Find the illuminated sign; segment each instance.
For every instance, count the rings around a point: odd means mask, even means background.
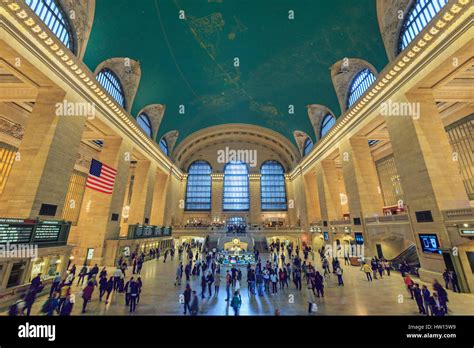
[[[424,253],[426,253],[441,254],[440,245],[436,234],[420,234],[419,236],[422,249]]]

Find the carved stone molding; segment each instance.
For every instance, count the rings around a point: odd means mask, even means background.
[[[166,141],[168,146],[168,153],[171,158],[172,151],[174,147],[179,136],[179,132],[177,130],[173,130],[166,133],[163,137]]]
[[[96,0],[83,0],[79,1],[75,0],[59,0],[60,5],[68,17],[73,31],[77,53],[77,57],[82,60],[84,56],[91,31],[94,18]]]
[[[398,45],[400,33],[402,27],[405,19],[415,0],[377,0],[377,14],[380,30],[387,55],[390,62],[394,60],[398,54]]]
[[[302,131],[294,131],[293,134],[298,147],[299,151],[302,157],[304,154],[304,147],[306,140],[306,139],[310,138],[309,135]]]
[[[312,104],[307,106],[307,108],[308,116],[313,127],[315,135],[315,139],[319,139],[320,137],[320,131],[322,123],[323,120],[325,116],[329,114],[335,117],[334,113],[328,108],[326,106],[318,104]]]
[[[23,139],[24,131],[24,127],[20,124],[12,121],[0,115],[0,132],[4,133],[19,140]]]
[[[136,95],[140,80],[141,76],[141,70],[139,62],[129,58],[111,58],[99,64],[95,71],[96,76],[102,69],[107,68],[111,70],[116,74],[120,81],[124,90],[126,105],[125,109],[129,112],[131,112],[132,107],[134,99]]]
[[[347,99],[351,83],[355,75],[360,71],[367,68],[376,76],[378,75],[377,71],[374,66],[366,61],[360,59],[354,58],[344,58],[334,64],[331,68],[331,77],[338,99],[341,109],[341,114],[344,114],[347,109]]]

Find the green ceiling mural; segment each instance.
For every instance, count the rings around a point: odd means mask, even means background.
[[[328,68],[343,57],[366,59],[380,71],[388,63],[377,23],[375,0],[133,0],[98,0],[93,28],[84,61],[92,71],[104,60],[114,57],[129,57],[140,62],[142,75],[132,112],[134,116],[141,108],[154,103],[165,104],[167,108],[157,137],[176,128],[180,133],[179,142],[193,132],[206,127],[226,123],[250,123],[270,128],[286,136],[294,143],[293,130],[302,130],[314,137],[305,106],[314,103],[326,105],[339,116],[340,111]],[[179,18],[179,10],[184,10],[186,21]],[[185,114],[179,114],[179,105],[185,105]],[[288,113],[289,105],[294,105],[294,115]],[[294,20],[288,18],[290,9],[294,11]]]

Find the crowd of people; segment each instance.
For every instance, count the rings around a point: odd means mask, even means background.
[[[290,243],[269,243],[267,257],[263,259],[258,251],[254,249],[255,263],[242,267],[232,266],[224,270],[218,261],[216,249],[209,250],[200,243],[184,243],[177,247],[178,261],[174,282],[176,288],[185,282],[185,288],[182,294],[183,314],[199,315],[199,301],[208,298],[218,298],[222,282],[225,289],[225,301],[233,310],[234,315],[239,316],[242,305],[241,289],[245,272],[248,296],[274,296],[291,288],[301,293],[305,288],[309,313],[317,311],[316,298],[324,298],[326,285],[332,275],[336,275],[338,287],[344,287],[344,271],[338,258],[327,255],[324,249],[319,250],[321,269],[317,269],[314,258],[315,254],[311,248],[305,245],[301,248]],[[123,295],[123,301],[130,313],[135,312],[143,289],[143,282],[140,276],[145,259],[160,259],[161,254],[159,249],[149,249],[147,254],[135,252],[130,257],[130,267],[124,258],[119,259],[114,270],[110,275],[105,266],[100,270],[97,264],[91,267],[83,265],[77,273],[75,265],[70,266],[63,279],[58,272],[52,280],[49,295],[42,305],[40,311],[45,315],[51,316],[55,315],[66,316],[70,315],[76,302],[75,296],[72,292],[74,282],[79,289],[82,300],[82,313],[86,313],[88,303],[92,300],[94,293],[98,293],[97,298],[99,303],[104,301],[106,305],[112,302],[114,293]],[[448,313],[448,293],[438,281],[434,281],[432,294],[426,285],[421,286],[412,280],[408,272],[404,271],[401,276],[410,296],[416,303],[420,314],[441,316]],[[40,273],[32,279],[29,290],[9,308],[9,315],[29,315],[38,295],[43,292],[44,286]],[[368,262],[363,262],[361,268],[369,282],[391,275],[392,266],[388,260],[374,257]],[[446,270],[443,275],[447,289],[459,292],[459,286],[456,273]],[[163,263],[169,257],[174,260],[175,248],[164,250]],[[344,259],[345,265],[350,265],[349,257],[345,254]],[[197,284],[196,289],[192,289],[192,284]],[[131,272],[128,279],[127,272]]]
[[[70,316],[77,298],[72,292],[74,284],[81,290],[82,306],[82,313],[86,313],[88,303],[92,300],[95,288],[98,288],[98,301],[102,302],[105,296],[105,305],[111,303],[111,293],[124,294],[124,304],[129,308],[129,312],[135,312],[143,287],[143,282],[140,275],[146,254],[134,252],[131,256],[131,276],[126,282],[129,266],[123,257],[119,259],[115,270],[109,276],[106,266],[100,270],[97,264],[91,267],[84,264],[78,272],[74,264],[69,267],[63,279],[58,272],[52,280],[49,295],[42,305],[40,311],[43,315],[54,316],[52,315]],[[9,308],[8,315],[13,316],[29,316],[38,294],[42,292],[45,286],[41,279],[41,273],[33,278],[27,291],[13,304]],[[160,249],[150,249],[147,254],[149,259],[160,259]],[[165,250],[164,263],[168,255],[174,256],[174,250]],[[136,279],[133,275],[138,275]]]

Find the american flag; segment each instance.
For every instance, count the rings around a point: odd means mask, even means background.
[[[112,194],[114,186],[115,179],[117,172],[116,170],[92,158],[89,174],[86,183],[86,187],[107,194]]]

